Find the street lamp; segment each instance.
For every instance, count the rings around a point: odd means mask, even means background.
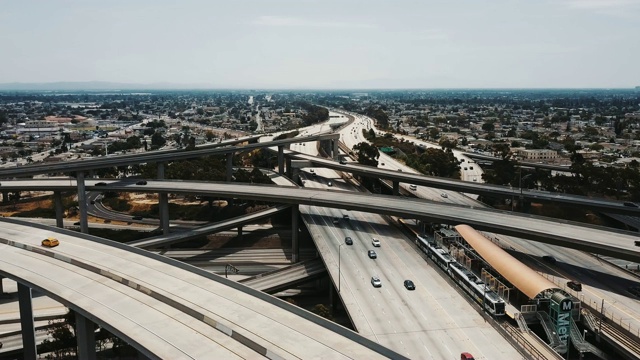
[[[523,180],[521,169],[520,167],[519,176],[520,174],[519,179],[520,197],[520,202],[522,202],[523,198],[522,180]],[[528,174],[524,176],[524,180],[525,180],[534,174]]]
[[[338,287],[338,291],[340,294],[341,284],[341,247],[345,244],[339,244],[339,272]]]

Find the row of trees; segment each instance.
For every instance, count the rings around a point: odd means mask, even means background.
[[[538,169],[533,170],[520,168],[515,160],[510,158],[508,144],[494,144],[494,154],[501,156],[501,160],[493,162],[492,168],[486,168],[482,177],[484,181],[491,184],[506,185],[515,187],[530,188],[553,192],[559,192],[580,195],[597,195],[614,197],[618,199],[626,199],[634,201],[640,201],[640,164],[635,160],[623,167],[607,167],[595,166],[583,158],[581,154],[574,152],[571,157],[572,163],[569,175],[560,173],[552,175],[551,171]]]
[[[376,137],[374,130],[363,131],[363,136],[369,140],[372,144],[365,142],[360,143],[354,146],[354,150],[357,154],[359,163],[371,166],[378,166],[379,151],[378,148],[383,147],[393,147],[396,151],[396,157],[401,158],[409,166],[424,174],[433,176],[446,177],[458,177],[460,168],[459,163],[453,154],[452,150],[457,143],[446,140],[441,142],[442,149],[434,148],[421,149],[413,144],[402,139],[398,140],[393,137],[390,133],[386,133],[384,137]]]

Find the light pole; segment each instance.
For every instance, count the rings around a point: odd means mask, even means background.
[[[520,197],[520,200],[519,198],[520,203],[522,203],[523,197],[522,181],[523,179],[521,169],[520,167],[519,176],[520,174],[519,179]],[[525,180],[534,174],[528,174],[524,176],[524,180]]]
[[[339,270],[338,287],[338,291],[340,294],[341,284],[341,247],[345,244],[339,244]]]

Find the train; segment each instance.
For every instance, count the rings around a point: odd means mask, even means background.
[[[495,317],[505,316],[505,301],[474,274],[464,266],[456,261],[447,250],[440,247],[433,241],[431,241],[419,235],[416,238],[416,244],[427,256],[430,259],[448,275],[469,295],[488,312]]]

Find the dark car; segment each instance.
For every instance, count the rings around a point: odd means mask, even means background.
[[[546,256],[542,256],[542,260],[550,264],[555,264],[557,261],[554,257],[549,255],[544,255]]]
[[[143,180],[136,182],[136,185],[147,185],[147,181]]]
[[[82,223],[79,222],[76,222],[72,225],[77,226],[78,226]]]
[[[580,291],[582,290],[582,286],[581,283],[573,281],[568,281],[566,286],[576,291]]]
[[[629,207],[633,207],[637,208],[640,207],[636,204],[632,202],[624,202],[623,205]]]
[[[90,203],[92,205],[96,204],[95,203],[95,200],[91,200]]]
[[[410,280],[405,280],[404,283],[405,288],[409,290],[415,290],[415,284]]]
[[[343,159],[342,158],[339,162],[339,163],[344,165],[347,164],[347,161]]]
[[[378,258],[377,257],[377,255],[375,251],[373,250],[368,250],[368,254],[369,258],[374,259]]]
[[[135,220],[141,220],[144,218],[141,216],[133,216],[132,219]]]
[[[107,186],[107,183],[103,182],[99,182],[94,185],[96,186]]]
[[[345,244],[348,245],[353,245],[353,241],[351,237],[345,237]]]

